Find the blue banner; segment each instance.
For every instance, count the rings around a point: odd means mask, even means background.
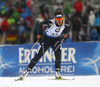
[[[61,64],[61,71],[60,69],[61,75],[94,75],[99,75],[100,71],[100,53],[99,55],[100,49],[99,50],[100,44],[100,42],[72,42],[70,43],[63,43],[62,46]],[[0,76],[18,76],[22,74],[26,69],[28,64],[29,64],[31,60],[35,55],[39,46],[38,44],[34,47],[26,58],[21,65],[20,63],[29,51],[32,48],[33,44],[25,44],[23,45],[15,45],[1,46],[0,51]],[[52,59],[51,56],[53,55],[53,51],[52,48],[49,48],[44,55],[38,62],[34,68],[31,71],[29,75],[29,76],[32,75],[54,75],[55,67],[55,57],[54,55]]]

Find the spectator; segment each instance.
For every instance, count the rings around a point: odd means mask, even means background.
[[[76,42],[74,41],[79,41],[80,40],[79,37],[79,33],[82,27],[82,23],[81,19],[79,19],[76,15],[73,19],[72,25],[73,29],[72,32],[73,30],[73,41]]]
[[[1,24],[3,22],[3,18],[1,14],[0,16],[0,43],[2,40],[2,35]]]
[[[1,14],[0,16],[0,43],[2,40],[2,35],[1,24],[3,20],[3,18]]]
[[[14,8],[14,7],[10,1],[9,6],[9,15],[11,16],[13,12]]]
[[[95,17],[96,15],[94,26],[95,26],[97,31],[99,34],[100,36],[100,9],[99,7],[99,11],[96,12]]]
[[[4,4],[6,3],[2,1],[2,0],[0,0],[0,12],[2,10],[2,6],[6,5]]]
[[[18,33],[18,29],[15,23],[12,23],[9,27],[8,33],[11,34],[17,34]]]
[[[40,13],[36,19],[36,21],[40,22],[39,23],[43,21],[44,21],[44,20],[41,14]]]
[[[26,29],[23,23],[19,23],[21,24],[18,26],[18,38],[19,44],[23,44],[26,43],[27,40]]]
[[[74,8],[76,12],[77,16],[81,17],[81,13],[83,8],[83,5],[81,1],[79,0],[77,0],[74,4]]]
[[[24,24],[24,19],[19,15],[16,21],[16,25],[19,26],[21,22],[22,23]]]
[[[20,15],[25,21],[25,19],[28,15],[29,16],[27,11],[24,9],[23,9]]]
[[[13,23],[15,23],[15,20],[11,15],[7,20],[10,25]]]
[[[89,16],[91,10],[92,11],[93,11],[93,7],[91,5],[87,5],[86,7],[86,11],[88,14]]]
[[[22,21],[18,27],[18,34],[19,38],[23,33],[26,33],[26,29]]]
[[[20,14],[17,12],[17,9],[14,9],[14,13],[13,11],[12,16],[15,20],[15,22]]]
[[[14,5],[12,5],[16,8],[18,8],[20,6],[20,2],[17,0],[16,0]]]
[[[1,24],[3,20],[3,18],[1,14],[0,17],[0,34],[1,32]]]
[[[99,40],[99,36],[98,32],[94,29],[92,29],[90,33],[90,40],[93,41],[98,41]]]
[[[73,24],[74,18],[76,15],[74,11],[71,15],[71,21]]]
[[[23,9],[28,13],[28,14],[31,18],[32,16],[32,11],[27,7]]]
[[[32,2],[31,0],[27,0],[26,3],[27,7],[31,10],[32,10],[32,4],[31,6]]]
[[[6,44],[10,44],[8,43],[12,44],[16,44],[17,42],[17,34],[18,30],[16,25],[17,24],[13,23],[9,26],[9,29],[6,36]]]
[[[42,16],[44,20],[48,20],[50,18],[49,11],[45,3],[45,1],[43,1],[40,7],[40,11]]]
[[[41,15],[44,11],[44,7],[46,6],[45,1],[42,1],[41,4],[40,9]]]
[[[88,18],[88,23],[90,27],[90,32],[91,30],[94,25],[95,19],[95,15],[93,11],[90,11]]]
[[[31,4],[31,0],[27,0],[26,3],[27,6],[30,6]]]
[[[100,17],[100,7],[99,9],[95,14],[96,17]]]
[[[22,12],[22,7],[20,5],[17,9],[17,12],[20,13]]]
[[[8,5],[6,3],[5,8],[5,12],[4,16],[8,18],[10,16],[9,11]]]
[[[26,2],[26,0],[21,0],[21,6],[22,8],[26,8],[27,7]]]
[[[71,14],[71,8],[67,2],[66,2],[64,6],[64,10],[63,8],[64,13],[66,16],[66,17],[70,18]]]
[[[31,17],[27,16],[25,20],[25,21],[27,28],[28,31],[31,31],[33,26],[33,21]]]
[[[6,12],[5,11],[5,6],[2,6],[1,11],[1,13],[4,17]]]
[[[1,29],[3,32],[2,44],[5,44],[6,34],[9,28],[9,24],[7,20],[7,17],[2,18],[4,19],[1,24]]]
[[[7,21],[7,17],[2,18],[4,19],[1,24],[1,30],[4,31],[8,31],[9,27],[9,22]]]
[[[62,6],[60,3],[57,3],[54,7],[54,11],[58,11],[57,10],[63,11]]]
[[[85,11],[85,14],[84,12],[82,18],[83,28],[84,32],[87,34],[88,21],[88,15]]]
[[[9,10],[7,3],[5,6],[5,11],[8,12]]]

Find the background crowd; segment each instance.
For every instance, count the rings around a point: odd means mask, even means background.
[[[30,33],[32,29],[33,25],[32,12],[32,8],[29,4],[28,2],[27,4],[25,0],[20,0],[20,3],[18,0],[14,1],[16,2],[14,3],[11,2],[7,3],[2,0],[0,0],[0,40],[2,44],[22,44],[30,42]]]
[[[89,4],[87,5],[83,5],[85,4],[81,1],[83,0],[75,0],[75,1],[72,7],[67,1],[60,1],[58,0],[54,5],[53,3],[52,8],[48,6],[49,2],[48,4],[45,0],[41,0],[39,5],[38,9],[33,10],[34,8],[34,4],[31,3],[31,0],[15,0],[15,2],[8,2],[1,0],[0,1],[0,43],[3,44],[20,44],[31,43],[36,42],[37,38],[37,35],[39,31],[39,24],[41,21],[48,20],[52,18],[53,18],[53,14],[56,10],[60,10],[63,11],[65,17],[65,21],[66,20],[70,21],[71,26],[70,27],[69,37],[65,40],[65,42],[69,42],[86,41],[99,41],[100,39],[100,8],[99,8],[95,10],[94,7]],[[44,25],[43,27],[43,31],[45,29]],[[35,11],[38,11],[39,10],[38,14],[37,12]],[[37,14],[35,14],[36,12]]]

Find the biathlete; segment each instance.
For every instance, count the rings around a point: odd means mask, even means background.
[[[39,40],[41,38],[40,42],[40,46],[39,46],[37,54],[35,56],[30,62],[25,72],[23,72],[23,73],[18,80],[23,80],[29,73],[39,60],[44,54],[50,46],[51,48],[52,46],[53,51],[54,49],[55,59],[55,77],[56,79],[60,79],[62,78],[59,71],[60,71],[61,57],[61,35],[63,35],[63,39],[67,37],[68,35],[69,29],[69,25],[70,25],[68,21],[64,19],[63,13],[60,11],[56,11],[54,15],[55,16],[52,20],[46,21],[41,22],[40,25],[40,31],[38,36],[37,36]],[[44,32],[43,37],[41,37],[42,33],[43,33],[42,28],[44,24],[46,27],[46,28]]]

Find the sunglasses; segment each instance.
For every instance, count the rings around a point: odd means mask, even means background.
[[[59,18],[55,18],[55,20],[60,21],[58,20],[63,20],[63,17]]]

